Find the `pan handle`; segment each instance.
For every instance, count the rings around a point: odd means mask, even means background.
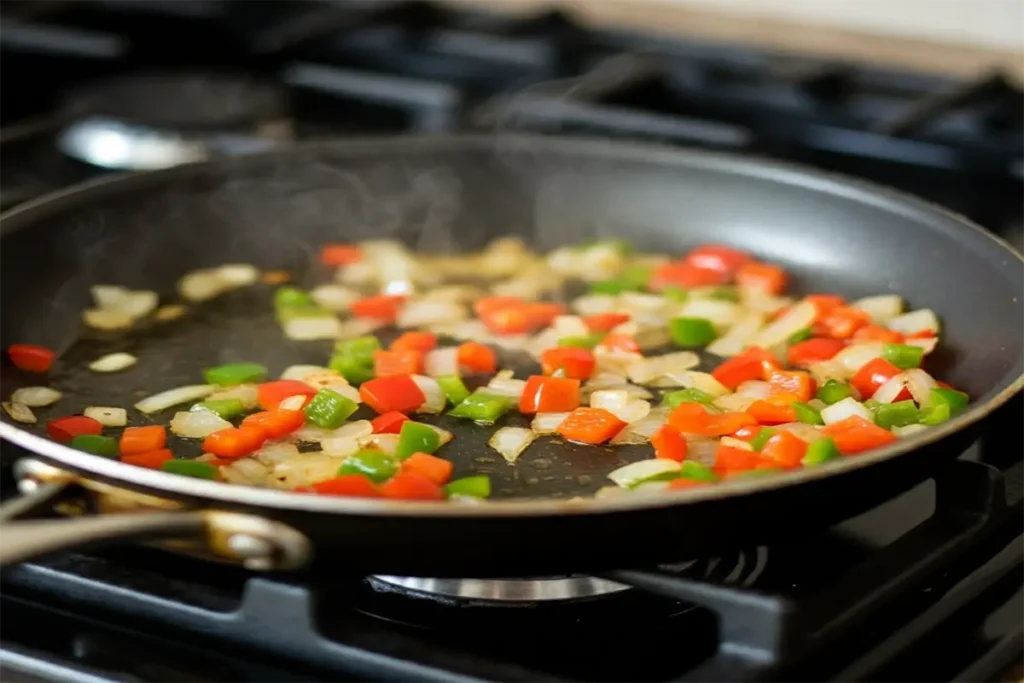
[[[65,475],[41,482],[30,476],[21,479],[20,486],[23,495],[0,505],[0,569],[47,555],[116,542],[164,540],[168,539],[201,540],[216,554],[242,563],[248,568],[258,570],[287,570],[304,566],[311,557],[310,543],[302,534],[279,522],[254,516],[215,510],[187,510],[95,515],[48,519],[38,517],[52,512],[54,506],[81,488],[76,480]],[[55,470],[40,463],[18,462],[20,473]]]

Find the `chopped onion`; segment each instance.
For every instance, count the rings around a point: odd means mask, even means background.
[[[514,400],[518,403],[525,388],[526,381],[503,376],[500,373],[491,379],[486,388],[487,393],[506,397]]]
[[[254,284],[258,281],[260,274],[258,269],[254,266],[250,264],[225,264],[216,269],[216,272],[221,281],[227,286],[231,288],[236,288]]]
[[[882,384],[874,393],[870,398],[881,403],[886,404],[894,402],[899,394],[901,393],[906,385],[906,377],[904,373],[899,373]]]
[[[290,339],[298,341],[309,341],[342,338],[343,330],[341,323],[337,318],[321,316],[322,317],[293,318],[286,321],[283,326],[284,335]]]
[[[925,425],[921,424],[911,424],[909,425],[893,427],[891,431],[897,436],[901,438],[908,437],[926,430],[929,428]]]
[[[581,317],[574,315],[563,315],[555,317],[551,327],[559,338],[567,337],[586,336],[590,334],[590,330]]]
[[[300,453],[300,454],[276,464],[273,468],[270,477],[277,485],[292,489],[299,486],[304,486],[335,477],[338,470],[344,459],[321,452]]]
[[[670,302],[662,295],[647,293],[630,291],[626,291],[619,295],[616,302],[616,307],[625,312],[634,313],[653,313],[660,314]]]
[[[793,303],[792,298],[788,297],[772,295],[763,289],[755,286],[749,287],[740,286],[739,290],[740,294],[740,300],[743,306],[749,310],[755,311],[767,315],[771,315]]]
[[[847,347],[835,355],[830,361],[843,367],[848,376],[853,376],[862,367],[871,361],[882,356],[883,344],[872,342],[871,343],[855,344]]]
[[[829,406],[821,411],[821,416],[826,425],[835,423],[852,416],[858,416],[869,421],[873,421],[870,411],[861,403],[851,397],[849,397]]]
[[[526,448],[536,439],[536,435],[529,429],[514,427],[502,427],[494,433],[488,443],[492,448],[500,453],[507,462],[514,463]]]
[[[650,404],[645,400],[632,398],[628,392],[619,390],[601,390],[593,392],[589,401],[592,407],[604,409],[613,414],[624,422],[629,423],[640,421],[650,413]]]
[[[759,399],[767,399],[771,394],[772,387],[768,382],[756,380],[752,380],[743,382],[737,386],[735,393],[739,395]]]
[[[716,458],[716,453],[718,446],[718,441],[703,437],[691,439],[689,435],[683,435],[687,437],[688,446],[687,455],[687,460],[692,460],[713,468]]]
[[[31,407],[44,407],[52,404],[58,401],[62,396],[61,392],[49,387],[37,386],[32,387],[25,387],[15,390],[10,397],[12,403],[19,403]]]
[[[632,488],[632,493],[640,495],[644,495],[659,494],[669,489],[669,481],[662,481],[654,480],[652,481],[646,481],[639,484]]]
[[[468,302],[485,296],[485,292],[479,288],[469,285],[454,284],[452,285],[444,285],[430,289],[420,297],[421,300],[455,302]]]
[[[338,373],[329,369],[311,372],[305,375],[300,380],[315,389],[330,389],[357,403],[361,403],[361,398],[358,389],[350,385],[346,379]]]
[[[808,369],[814,379],[819,386],[830,380],[844,380],[854,374],[848,372],[843,364],[831,360],[827,360],[811,364]]]
[[[789,308],[784,314],[764,327],[750,342],[753,345],[769,348],[785,342],[791,335],[812,325],[817,317],[817,310],[812,302],[804,300]]]
[[[543,435],[556,433],[559,426],[571,413],[565,412],[560,413],[537,413],[531,424],[531,430],[538,434]]]
[[[431,377],[438,377],[448,375],[459,375],[458,354],[458,347],[446,347],[429,351],[424,357],[424,364],[425,374]]]
[[[694,299],[686,302],[681,308],[679,314],[685,317],[705,318],[717,327],[726,327],[736,324],[744,310],[737,304],[732,302],[712,299]]]
[[[396,321],[397,326],[405,328],[427,326],[460,322],[466,320],[469,314],[465,306],[459,303],[451,302],[419,299],[405,304],[400,311]]]
[[[670,409],[665,406],[652,407],[645,417],[637,421],[628,424],[609,442],[614,445],[639,444],[648,442],[651,438],[666,422]]]
[[[213,433],[231,428],[232,424],[215,413],[207,410],[177,412],[170,422],[170,430],[178,436],[188,438],[204,438]]]
[[[178,304],[168,304],[157,309],[155,316],[157,320],[164,321],[169,321],[177,319],[181,317],[187,312],[187,308],[185,306]]]
[[[867,313],[875,323],[882,324],[895,317],[900,315],[903,310],[903,301],[901,297],[897,295],[877,295],[863,298],[853,302],[850,307]]]
[[[670,343],[671,339],[669,331],[667,327],[663,325],[656,325],[635,323],[636,329],[631,335],[639,347],[643,350],[661,347]]]
[[[636,363],[641,363],[646,361],[641,354],[628,352],[616,351],[611,351],[599,346],[598,346],[594,353],[596,366],[595,372],[605,374],[616,374],[622,377],[626,377],[629,367]]]
[[[369,318],[351,318],[339,323],[339,332],[337,338],[342,339],[346,339],[363,336],[370,334],[387,324],[379,319]]]
[[[729,389],[723,385],[709,373],[697,371],[687,371],[673,376],[678,378],[680,386],[697,389],[714,397],[722,396],[729,393]]]
[[[773,428],[777,430],[787,431],[807,442],[812,442],[822,438],[820,428],[809,424],[798,422],[777,425]]]
[[[652,478],[679,471],[681,467],[680,463],[673,460],[661,458],[655,458],[634,462],[619,468],[609,473],[608,478],[623,488],[632,488],[637,485]]]
[[[445,395],[437,381],[430,377],[419,375],[411,375],[413,380],[421,390],[425,396],[425,400],[417,410],[420,412],[431,413],[439,413],[443,411],[448,403]]]
[[[178,281],[178,290],[182,297],[193,302],[200,302],[212,299],[228,289],[230,285],[224,281],[217,269],[202,269],[187,274]]]
[[[938,318],[934,312],[930,309],[920,309],[892,318],[886,322],[889,329],[908,335],[922,332],[929,331],[937,335],[939,333],[940,325]]]
[[[340,376],[329,368],[321,366],[300,364],[287,367],[280,376],[280,379],[303,381],[306,376],[316,373],[333,373]]]
[[[239,458],[233,462],[219,468],[220,475],[227,483],[255,486],[264,486],[270,473],[270,469],[265,464],[251,458]]]
[[[260,449],[253,453],[253,457],[262,463],[268,466],[272,466],[276,464],[290,459],[299,455],[298,447],[293,443],[281,441],[267,441]]]
[[[720,445],[748,451],[753,451],[753,447],[749,442],[736,438],[727,436],[723,436],[719,441]]]
[[[387,433],[383,434],[371,434],[359,440],[360,446],[366,448],[375,448],[387,454],[392,455],[396,452],[399,440],[399,434],[394,434]]]
[[[764,324],[765,318],[762,313],[755,311],[748,311],[738,319],[725,335],[713,341],[707,348],[707,352],[724,357],[729,357],[739,354],[759,332]]]
[[[82,312],[83,320],[85,324],[92,328],[110,331],[124,329],[130,327],[133,321],[132,317],[128,314],[122,311],[105,309],[88,309]]]
[[[117,407],[89,406],[84,411],[84,415],[99,422],[106,427],[124,427],[127,423],[127,414],[125,409]]]
[[[439,447],[449,443],[454,438],[452,433],[434,425],[426,424],[425,425],[437,433],[439,438]]]
[[[3,409],[13,420],[21,423],[32,424],[36,423],[37,419],[32,410],[27,406],[23,404],[10,402],[4,402],[0,405]]]
[[[281,410],[298,411],[300,410],[305,406],[308,396],[299,394],[299,395],[290,396],[280,401],[277,408]]]
[[[250,410],[259,406],[258,393],[258,389],[256,385],[252,384],[243,384],[216,391],[208,396],[209,400],[216,400],[237,399],[242,401],[243,406],[246,410]]]
[[[626,489],[616,486],[606,486],[600,488],[595,492],[594,497],[598,499],[612,498],[621,497],[630,493]]]
[[[345,424],[334,430],[326,429],[307,424],[301,427],[289,436],[289,440],[296,441],[317,443],[329,438],[354,438],[359,439],[370,436],[372,432],[372,425],[367,419]]]
[[[129,288],[115,285],[93,285],[89,289],[95,303],[98,308],[103,309],[119,309],[122,302],[126,299],[130,292]]]
[[[647,384],[654,380],[670,373],[678,373],[699,365],[700,360],[696,353],[688,351],[682,351],[648,358],[632,363],[627,368],[627,373],[630,380],[637,384]]]
[[[333,456],[346,457],[355,454],[359,449],[359,442],[356,438],[347,436],[338,437],[334,436],[320,440],[321,449],[326,453]]]
[[[161,392],[136,403],[134,408],[144,413],[152,413],[161,411],[179,404],[198,400],[209,396],[215,391],[215,387],[210,385],[188,385]]]
[[[736,393],[719,396],[713,402],[715,406],[727,412],[744,412],[754,403],[759,399],[753,396],[743,395]]]
[[[906,340],[903,342],[907,345],[919,347],[923,350],[924,355],[928,355],[934,351],[938,344],[939,340],[937,337],[926,337],[924,338],[915,338]]]
[[[108,354],[101,357],[89,364],[89,369],[98,372],[106,373],[119,371],[127,368],[133,365],[137,362],[137,358],[130,354],[121,352]]]
[[[572,308],[581,316],[586,317],[608,312],[612,312],[617,307],[617,301],[616,297],[605,295],[586,295],[576,298],[572,303]]]
[[[906,385],[912,395],[914,400],[920,405],[926,405],[930,399],[931,391],[938,387],[937,381],[926,372],[918,368],[914,368],[905,371],[903,374],[906,379]]]
[[[310,292],[311,298],[321,307],[325,309],[337,312],[347,312],[351,304],[360,299],[360,294],[354,290],[339,284],[325,284],[313,288]]]

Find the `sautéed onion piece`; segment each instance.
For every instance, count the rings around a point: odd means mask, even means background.
[[[595,448],[589,460],[605,458],[610,482],[596,496],[651,495],[742,477],[753,471],[816,467],[918,434],[965,411],[969,397],[931,376],[922,365],[940,343],[940,319],[929,307],[908,311],[899,295],[885,294],[850,301],[831,295],[786,295],[786,272],[732,247],[706,244],[681,255],[637,254],[621,240],[607,239],[536,254],[517,238],[502,238],[475,255],[421,255],[392,240],[324,245],[321,257],[327,276],[308,291],[289,285],[290,273],[275,271],[272,279],[249,264],[228,264],[183,274],[177,285],[178,302],[161,302],[158,293],[110,284],[92,286],[93,304],[81,314],[89,327],[129,333],[142,320],[169,322],[236,288],[264,291],[285,339],[320,350],[270,380],[258,357],[206,369],[196,383],[156,392],[128,408],[89,406],[81,416],[53,415],[63,392],[39,382],[16,389],[1,406],[10,419],[27,425],[39,421],[32,408],[44,409],[48,436],[91,453],[121,456],[126,462],[235,484],[293,490],[309,494],[479,502],[491,493],[490,477],[475,472],[454,480],[449,454],[454,435],[427,420],[464,420],[489,433],[488,445],[502,455],[507,473],[536,439],[553,439]],[[57,354],[25,344],[10,347],[9,357],[22,371],[46,373]],[[199,445],[203,452],[190,467],[166,467],[166,427],[177,437]],[[122,372],[140,362],[134,355],[117,351],[88,365],[96,373]],[[605,446],[644,448],[647,456],[624,465]],[[125,442],[148,444],[140,455]]]

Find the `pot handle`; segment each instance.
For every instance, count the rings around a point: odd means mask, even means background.
[[[221,556],[241,562],[248,568],[258,570],[284,570],[297,568],[307,563],[311,557],[310,542],[299,532],[279,522],[249,515],[215,510],[187,510],[95,515],[44,519],[34,518],[47,513],[77,487],[77,482],[68,476],[41,483],[28,478],[21,481],[22,496],[0,505],[0,569],[49,554],[116,542],[173,539],[204,539],[212,551]]]

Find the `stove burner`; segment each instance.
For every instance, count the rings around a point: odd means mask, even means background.
[[[569,601],[609,596],[633,590],[630,586],[595,577],[579,575],[557,577],[484,579],[408,577],[377,575],[369,578],[370,584],[379,592],[404,593],[443,601],[504,604]],[[661,569],[683,576],[716,580],[724,583],[748,587],[754,583],[764,570],[768,556],[767,548],[759,547],[752,550],[738,552],[727,558],[712,558],[662,566]]]
[[[89,164],[109,169],[148,170],[201,160],[214,156],[242,154],[262,150],[291,137],[287,98],[279,86],[238,74],[183,73],[171,74],[135,75],[97,82],[71,93],[62,109],[63,118],[71,122],[58,134],[58,146],[65,154]]]

